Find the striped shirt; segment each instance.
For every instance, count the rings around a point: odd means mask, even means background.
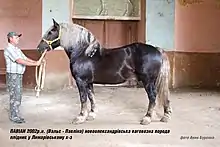
[[[27,58],[19,48],[9,43],[7,47],[4,50],[4,56],[6,64],[6,72],[9,73],[13,73],[24,74],[26,67],[25,65],[17,63],[16,60],[20,58],[23,59],[27,59]]]

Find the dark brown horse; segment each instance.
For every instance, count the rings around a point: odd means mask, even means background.
[[[63,47],[69,59],[71,73],[76,82],[79,92],[81,104],[81,110],[79,116],[75,119],[74,123],[82,123],[88,119],[95,119],[96,105],[93,87],[93,83],[104,84],[117,84],[126,82],[130,78],[134,76],[136,77],[138,81],[142,82],[145,90],[146,90],[149,100],[149,104],[147,112],[141,121],[141,124],[148,124],[151,122],[152,112],[156,104],[156,98],[163,102],[164,114],[160,121],[167,122],[171,117],[171,108],[169,99],[169,81],[170,65],[167,56],[162,49],[149,45],[141,43],[134,43],[116,48],[107,49],[101,46],[101,45],[94,35],[88,30],[80,25],[74,24],[60,23],[59,25],[53,18],[53,24],[44,35],[37,48],[41,53],[45,50],[52,50],[59,46]],[[88,113],[87,102],[89,98],[92,107]]]

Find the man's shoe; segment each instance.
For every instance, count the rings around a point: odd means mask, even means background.
[[[12,122],[20,124],[23,123],[25,123],[25,120],[23,119],[13,119],[15,120],[11,119]]]

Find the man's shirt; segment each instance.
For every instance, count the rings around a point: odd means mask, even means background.
[[[7,47],[4,50],[4,54],[6,65],[6,72],[9,73],[13,73],[24,74],[26,67],[25,65],[20,64],[15,61],[20,58],[23,59],[27,59],[27,58],[19,48],[9,43]]]

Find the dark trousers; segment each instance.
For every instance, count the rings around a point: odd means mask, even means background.
[[[11,120],[16,120],[20,119],[20,112],[19,108],[21,104],[22,96],[22,91],[23,87],[22,82],[23,76],[22,74],[12,73],[7,73],[6,75],[7,89],[9,93],[10,99],[10,105],[9,116]]]

